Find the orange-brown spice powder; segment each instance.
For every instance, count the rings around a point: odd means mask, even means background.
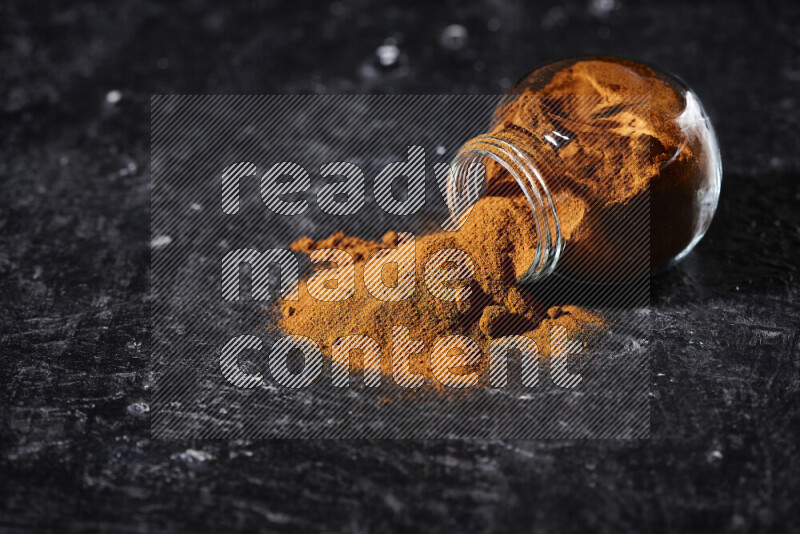
[[[299,284],[299,301],[281,301],[278,324],[284,333],[306,336],[319,344],[327,358],[336,339],[353,334],[369,336],[380,344],[383,351],[383,373],[391,373],[390,355],[393,326],[407,327],[412,338],[424,342],[425,350],[412,358],[411,371],[430,377],[429,351],[438,338],[455,335],[469,336],[485,354],[479,368],[485,367],[489,341],[505,335],[524,335],[533,338],[544,356],[549,352],[549,332],[554,325],[562,325],[573,335],[605,324],[601,314],[567,303],[547,309],[516,283],[530,265],[537,247],[532,210],[523,193],[499,164],[487,164],[488,187],[458,231],[436,233],[416,239],[415,290],[408,299],[389,303],[372,297],[364,285],[364,267],[371,254],[384,248],[409,247],[394,230],[387,232],[379,243],[338,232],[317,242],[306,236],[289,245],[294,252],[308,253],[332,247],[346,251],[355,259],[355,294],[338,302],[322,302],[311,296],[302,280]],[[673,177],[659,171],[680,142],[680,133],[663,126],[681,107],[680,97],[648,68],[634,63],[601,59],[581,61],[553,74],[548,84],[500,109],[494,129],[500,135],[514,125],[534,133],[539,129],[563,127],[567,120],[572,131],[579,131],[578,140],[557,154],[532,141],[526,148],[562,178],[551,185],[563,237],[572,250],[576,273],[590,268],[619,269],[618,258],[623,255],[594,215],[603,210],[619,210],[635,204],[640,196],[660,187],[674,194],[677,182],[690,183],[692,174],[681,167]],[[471,295],[463,302],[447,302],[433,296],[425,285],[422,272],[429,258],[439,250],[453,248],[467,252],[474,262],[474,277],[462,283],[470,285]],[[598,108],[581,108],[576,118],[550,112],[560,99],[579,95],[594,95]],[[654,235],[663,248],[650,252],[656,263],[682,245],[681,228],[670,230],[669,238]],[[642,93],[648,95],[649,105],[643,110],[616,112],[611,126],[599,110],[623,106]],[[690,150],[677,150],[680,161],[691,161]],[[602,126],[603,135],[592,135],[594,125]]]

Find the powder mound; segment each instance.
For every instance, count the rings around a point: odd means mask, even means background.
[[[523,230],[529,227],[530,209],[517,197],[487,197],[480,200],[459,232],[432,234],[404,243],[396,232],[387,232],[380,241],[366,240],[339,232],[319,241],[304,237],[291,244],[290,250],[306,253],[328,248],[336,248],[351,254],[355,265],[355,292],[348,300],[332,302],[319,301],[310,295],[304,279],[298,286],[300,300],[281,302],[281,328],[288,333],[304,335],[320,342],[325,351],[340,336],[355,334],[369,335],[384,346],[391,340],[392,326],[409,327],[411,336],[430,345],[439,337],[457,334],[482,334],[478,324],[483,309],[492,305],[500,306],[528,322],[518,324],[516,334],[538,323],[545,310],[516,285],[516,277],[528,267],[535,247],[535,237]],[[408,299],[392,302],[380,300],[369,293],[364,282],[364,267],[371,255],[392,248],[401,250],[414,244],[415,269],[412,274],[414,290]],[[459,283],[471,292],[466,301],[451,302],[435,297],[426,286],[423,269],[433,255],[444,249],[457,249],[467,253],[474,264],[474,276]],[[399,281],[383,279],[388,286]]]
[[[584,323],[603,324],[603,317],[575,309],[577,321],[566,322],[561,318],[549,319],[546,308],[516,284],[517,277],[528,268],[536,245],[534,232],[530,232],[530,209],[519,193],[508,197],[487,196],[478,201],[469,218],[458,232],[427,235],[413,241],[416,266],[412,275],[415,289],[408,299],[392,302],[379,300],[369,293],[364,282],[365,264],[373,254],[391,248],[402,250],[413,242],[404,242],[396,232],[387,232],[380,241],[370,241],[338,232],[317,242],[305,236],[289,246],[294,251],[308,253],[327,248],[336,248],[348,252],[355,261],[355,290],[353,296],[343,301],[325,302],[316,299],[309,294],[305,278],[298,285],[299,301],[281,301],[279,326],[287,334],[303,335],[319,343],[326,357],[330,357],[332,344],[340,337],[351,335],[366,335],[378,342],[384,353],[383,373],[390,374],[389,351],[394,326],[406,327],[412,339],[424,342],[425,348],[410,364],[412,371],[431,378],[430,351],[438,338],[455,335],[466,336],[475,341],[484,354],[480,369],[487,364],[485,356],[490,340],[507,335],[527,335],[544,344],[539,349],[546,355],[548,330],[552,324],[563,323],[576,335],[583,330]],[[445,301],[431,294],[424,280],[424,266],[437,251],[453,248],[466,252],[473,261],[475,275],[456,284],[469,289],[471,295],[464,301]],[[387,285],[400,281],[383,279]]]

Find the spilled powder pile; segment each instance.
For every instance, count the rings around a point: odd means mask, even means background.
[[[379,343],[383,351],[383,372],[390,373],[392,326],[406,326],[412,339],[422,341],[427,349],[411,361],[411,371],[430,377],[429,352],[438,337],[464,335],[476,342],[485,355],[479,366],[485,366],[489,341],[505,335],[525,335],[533,338],[544,355],[548,354],[550,328],[558,323],[574,336],[586,329],[603,325],[603,317],[579,307],[567,305],[546,309],[517,284],[517,280],[531,265],[537,246],[532,209],[520,188],[501,166],[487,163],[487,188],[458,232],[438,233],[404,241],[404,235],[389,231],[379,243],[339,233],[318,241],[305,237],[291,244],[291,250],[308,254],[331,247],[349,252],[355,262],[355,295],[343,301],[323,302],[311,297],[304,280],[299,283],[299,301],[281,301],[279,327],[287,334],[303,335],[317,342],[328,358],[335,339],[352,334],[367,335]],[[525,88],[519,98],[499,109],[492,135],[508,136],[550,170],[558,179],[548,183],[556,205],[562,235],[572,262],[583,268],[616,264],[616,255],[625,254],[596,213],[631,206],[660,176],[659,171],[667,159],[674,156],[681,136],[663,125],[681,109],[680,96],[646,67],[618,60],[598,59],[577,62],[552,74],[543,86]],[[382,249],[415,247],[415,289],[407,299],[389,303],[372,297],[364,285],[364,267],[371,254]],[[431,295],[423,276],[424,266],[437,251],[454,248],[468,253],[474,264],[474,277],[451,284],[471,289],[469,298],[461,302],[448,302]],[[573,141],[557,148],[545,138],[546,132],[559,131]],[[388,287],[403,282],[385,270],[381,276]],[[575,95],[592,95],[592,105],[575,105]],[[640,101],[643,94],[649,98],[647,107],[630,106],[631,101]],[[686,151],[676,157],[691,158]]]
[[[602,317],[573,306],[545,309],[516,284],[517,273],[524,271],[530,263],[532,242],[529,235],[512,229],[526,228],[530,211],[521,197],[486,197],[477,203],[472,214],[460,231],[453,234],[434,234],[403,243],[395,232],[388,232],[380,242],[363,240],[340,232],[320,241],[303,238],[290,245],[293,251],[308,253],[325,248],[336,248],[348,252],[355,259],[355,294],[345,301],[323,302],[311,297],[305,284],[299,284],[299,301],[284,301],[281,305],[280,327],[287,333],[303,335],[316,341],[328,357],[336,338],[353,334],[368,335],[384,349],[383,371],[390,375],[389,354],[393,326],[406,326],[412,339],[422,341],[427,349],[411,360],[410,371],[430,377],[429,352],[437,338],[453,335],[464,335],[475,341],[486,355],[490,339],[515,334],[532,336],[542,352],[548,352],[550,324],[561,324],[573,333],[589,325],[602,325]],[[402,249],[411,246],[416,247],[415,290],[408,299],[392,302],[378,300],[369,293],[363,281],[365,263],[372,253],[387,247]],[[436,251],[453,248],[462,250],[475,259],[473,279],[452,283],[468,285],[472,294],[464,301],[444,301],[432,295],[424,281],[423,268]],[[398,284],[396,272],[387,274],[384,270],[384,280],[390,287]]]

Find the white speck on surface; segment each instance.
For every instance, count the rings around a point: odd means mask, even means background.
[[[391,493],[386,493],[383,498],[384,502],[395,514],[399,514],[403,511],[405,507],[402,502],[398,499]]]
[[[599,17],[604,17],[606,16],[617,7],[615,0],[591,0],[589,6],[589,12],[593,15]]]
[[[389,67],[395,64],[399,57],[399,48],[393,44],[385,44],[378,47],[376,52],[380,65],[385,67]]]
[[[133,415],[141,415],[150,411],[150,407],[148,403],[142,402],[131,403],[127,408],[128,412]]]
[[[549,29],[555,27],[566,18],[566,13],[562,6],[554,6],[547,12],[542,20],[541,24],[544,29]]]
[[[334,16],[340,16],[345,14],[347,10],[344,4],[340,2],[334,2],[330,4],[329,9],[330,14]]]
[[[212,460],[215,458],[214,455],[206,451],[195,449],[188,449],[181,453],[173,455],[172,456],[173,459],[178,459],[188,463],[199,463]]]
[[[203,210],[203,206],[201,204],[194,202],[190,204],[190,209],[193,211],[201,211]]]
[[[117,90],[110,90],[106,95],[106,102],[113,105],[117,103],[122,100],[122,95],[121,91]]]
[[[378,70],[375,66],[369,64],[365,64],[361,66],[360,72],[361,76],[366,79],[373,79],[377,78],[381,75]]]
[[[440,42],[443,47],[450,50],[458,50],[462,48],[466,45],[468,38],[468,33],[466,28],[459,24],[453,24],[444,28],[440,38]]]
[[[717,450],[714,450],[708,453],[708,461],[711,462],[719,461],[723,459],[723,455],[721,451]]]
[[[744,528],[747,524],[747,522],[743,516],[737,514],[732,517],[731,522],[731,527],[735,529],[739,529]]]
[[[443,155],[446,153],[446,149],[444,146],[440,145],[438,146],[437,146],[435,150],[437,155]]]
[[[172,243],[172,238],[167,235],[161,235],[154,237],[151,241],[151,248],[161,248],[167,246]]]

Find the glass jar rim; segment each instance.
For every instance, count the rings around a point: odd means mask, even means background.
[[[451,216],[457,226],[466,217],[487,188],[485,162],[487,158],[502,166],[514,179],[523,192],[534,215],[537,244],[535,255],[529,268],[517,280],[522,283],[535,281],[552,273],[555,269],[565,244],[561,234],[559,221],[551,193],[531,155],[498,136],[486,134],[478,136],[470,140],[461,147],[453,160],[446,190],[446,200]]]

